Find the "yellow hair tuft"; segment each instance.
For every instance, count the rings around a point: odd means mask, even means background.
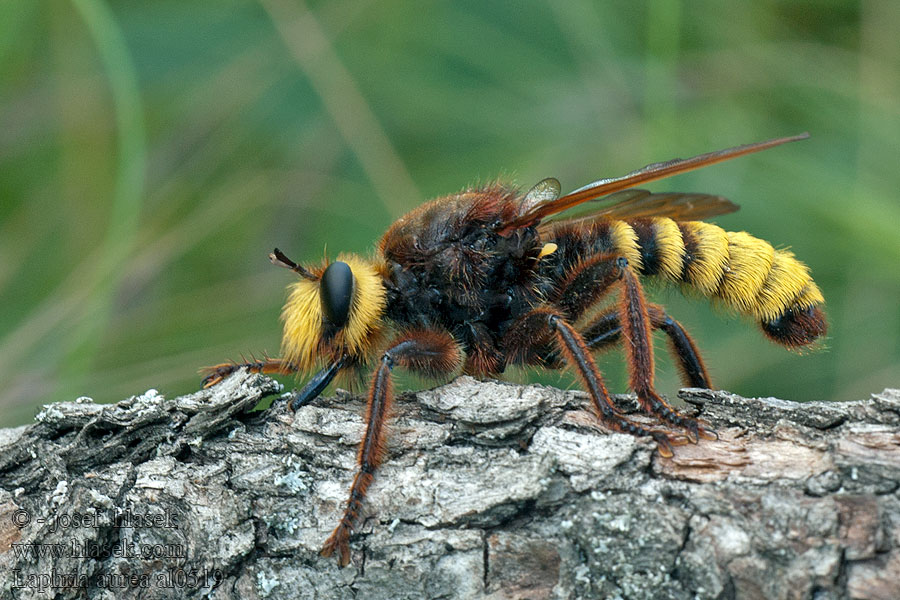
[[[337,260],[345,262],[350,268],[354,278],[353,297],[346,325],[330,341],[331,346],[340,348],[356,356],[364,356],[380,333],[380,323],[386,304],[385,290],[374,264],[354,255],[340,255]],[[289,296],[282,312],[284,326],[282,353],[286,360],[297,365],[301,371],[309,371],[315,367],[323,350],[320,346],[322,337],[323,313],[319,281],[302,279],[289,286]]]
[[[634,270],[638,272],[643,268],[643,264],[639,247],[637,234],[632,227],[623,221],[613,221],[610,225],[610,233],[614,250],[621,254],[627,259]]]
[[[797,299],[808,285],[812,283],[807,266],[795,259],[793,253],[783,250],[775,251],[771,268],[750,312],[753,316],[762,321],[771,321],[783,315],[786,310],[795,304]],[[816,288],[807,292],[810,298],[815,297]]]
[[[824,303],[824,297],[817,285],[810,279],[807,285],[802,289],[794,304],[802,308],[808,308],[812,306]]]
[[[694,241],[694,247],[688,259],[684,277],[685,284],[702,294],[719,300],[724,306],[763,322],[770,322],[784,315],[787,310],[793,307],[808,308],[825,302],[821,292],[812,280],[807,267],[786,250],[776,250],[767,242],[744,232],[727,232],[715,225],[697,221],[679,223]],[[657,233],[656,240],[661,258],[663,253],[661,240],[663,236]]]
[[[372,336],[377,332],[386,307],[386,292],[381,278],[372,262],[353,255],[340,255],[338,259],[348,264],[353,272],[356,285],[348,322],[344,329],[344,341],[351,354],[359,355],[364,353],[370,346]]]
[[[719,227],[708,223],[697,221],[689,221],[682,224],[685,229],[691,233],[696,241],[696,250],[687,267],[685,275],[685,281],[705,296],[713,296],[718,289],[729,260],[728,245],[728,238],[725,231]]]
[[[301,371],[308,371],[316,365],[317,348],[321,335],[321,326],[323,315],[319,286],[319,282],[306,279],[301,279],[289,286],[289,296],[282,312],[284,327],[282,346],[282,355],[288,362],[296,364]]]
[[[663,277],[674,282],[680,281],[682,272],[684,245],[681,232],[676,222],[669,218],[657,217],[652,220],[654,232],[654,237],[657,249],[659,264],[659,274]]]
[[[758,303],[757,297],[766,281],[773,263],[775,251],[769,243],[754,237],[745,232],[727,232],[729,259],[728,265],[716,294],[727,304],[744,314],[751,313]]]

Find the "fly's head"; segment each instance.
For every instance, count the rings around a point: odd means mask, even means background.
[[[289,268],[300,275],[300,279],[289,286],[289,294],[282,313],[284,328],[282,347],[283,358],[297,366],[300,371],[307,372],[324,363],[330,363],[346,357],[354,361],[363,361],[373,349],[383,330],[382,322],[386,303],[386,295],[382,280],[374,262],[354,255],[341,255],[335,261],[310,269],[295,264],[276,249],[270,256],[273,263]]]

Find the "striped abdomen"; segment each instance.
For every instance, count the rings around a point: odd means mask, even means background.
[[[682,284],[742,314],[750,316],[758,321],[766,334],[775,341],[793,347],[807,345],[825,333],[827,328],[824,315],[818,305],[824,302],[822,294],[810,276],[808,268],[788,251],[775,249],[767,242],[744,232],[727,232],[716,225],[699,221],[678,222],[663,216],[619,221],[595,222],[579,231],[570,229],[558,232],[573,243],[573,234],[596,250],[609,251],[624,255],[642,276],[657,276],[670,282]]]

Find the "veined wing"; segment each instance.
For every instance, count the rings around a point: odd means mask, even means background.
[[[621,219],[661,216],[683,221],[692,220],[704,220],[716,216],[732,213],[739,209],[738,205],[721,196],[695,193],[654,193],[641,189],[630,189],[614,193],[593,201],[603,203],[600,207],[570,218],[547,221],[544,225],[551,226],[585,223],[604,218]]]
[[[783,144],[808,138],[808,133],[780,138],[757,143],[739,146],[714,152],[703,154],[687,159],[676,159],[666,162],[654,163],[621,177],[599,180],[563,196],[537,203],[527,208],[511,221],[499,228],[499,233],[503,234],[519,228],[537,224],[545,218],[587,201],[592,200],[645,183],[657,180],[774,147]]]

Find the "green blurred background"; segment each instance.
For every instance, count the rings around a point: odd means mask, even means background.
[[[276,245],[297,261],[319,261],[325,250],[367,253],[391,221],[424,200],[504,175],[526,187],[547,176],[558,176],[566,190],[654,162],[807,130],[811,139],[654,184],[651,189],[721,193],[742,205],[742,211],[716,220],[722,227],[746,231],[792,250],[808,264],[828,301],[831,328],[825,350],[799,356],[767,342],[755,326],[664,288],[653,292],[696,335],[717,386],[743,394],[806,400],[852,400],[900,383],[900,43],[900,5],[895,0],[746,2],[522,2],[226,1],[2,0],[0,15],[0,426],[27,422],[42,403],[85,395],[111,402],[153,387],[170,396],[198,389],[197,368],[253,352],[277,354],[280,338],[279,311],[291,273],[271,266],[265,256]],[[626,389],[620,356],[611,353],[600,361],[614,391]],[[661,356],[659,385],[666,394],[677,388],[675,367]],[[568,376],[523,373],[513,377],[570,385]]]

